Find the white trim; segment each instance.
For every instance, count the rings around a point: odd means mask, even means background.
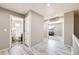
[[[73,34],[72,33],[73,37],[73,43],[75,41],[79,47],[79,41],[77,37]]]
[[[8,52],[9,48],[4,48],[6,49],[1,49],[0,52],[2,51],[6,51],[7,50]]]
[[[73,48],[71,52],[72,52],[72,55],[74,55],[74,49],[75,45],[74,47],[74,41],[78,46],[79,48],[79,41],[77,37],[73,34],[72,33],[72,38],[73,44]]]
[[[12,43],[11,34],[11,22],[12,18],[11,20],[12,15],[10,15],[10,49],[11,47],[11,41]]]

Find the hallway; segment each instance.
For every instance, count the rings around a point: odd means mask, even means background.
[[[37,51],[37,54],[44,55],[67,55],[71,54],[70,50],[71,52],[71,48],[69,47],[64,46],[64,44],[61,37],[51,37],[53,38],[50,37],[48,41],[44,40],[46,41],[40,43],[40,44],[37,45],[32,48],[34,51]]]
[[[33,3],[35,4],[29,3],[30,4],[26,3],[10,3],[12,4],[6,3],[1,3],[0,6],[0,20],[1,18],[0,23],[0,55],[79,55],[79,2],[78,4],[74,3],[70,4],[70,3],[65,4],[59,3]],[[15,41],[21,41],[21,43],[17,42]],[[63,38],[61,37],[59,36],[63,36]],[[11,45],[12,47],[10,50]],[[50,36],[49,38],[47,37]]]
[[[6,54],[5,55],[9,54],[7,55],[70,55],[71,53],[71,48],[66,46],[65,47],[62,40],[61,39],[63,38],[59,37],[57,37],[53,36],[55,37],[50,37],[48,41],[46,40],[45,40],[42,42],[36,45],[31,48],[29,48],[24,45],[17,42],[15,45],[15,46],[12,47],[9,51],[8,53],[8,50],[2,51],[0,51],[1,56],[2,55]]]

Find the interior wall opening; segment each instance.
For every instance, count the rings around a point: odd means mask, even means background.
[[[10,40],[10,44],[12,48],[16,43],[24,44],[23,43],[23,18],[11,15],[10,24],[10,35],[11,33]]]
[[[54,40],[58,40],[63,41],[64,44],[64,17],[63,16],[61,17],[57,17],[53,18],[48,21],[48,39],[51,40],[49,39]]]

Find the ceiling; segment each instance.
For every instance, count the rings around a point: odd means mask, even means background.
[[[78,10],[79,8],[79,4],[77,3],[51,3],[48,7],[46,3],[0,3],[0,7],[1,7],[14,11],[22,14],[26,14],[29,10],[33,10],[38,13],[42,15],[46,18],[51,18],[52,17],[59,16],[60,14],[60,16],[64,14],[66,12],[73,11],[74,10]]]
[[[44,8],[46,8],[45,5],[46,4],[38,3],[0,3],[0,7],[2,7],[10,10],[15,11],[19,13],[24,14],[28,12],[28,11],[32,9],[33,10],[41,14],[42,16],[43,14],[46,9]]]

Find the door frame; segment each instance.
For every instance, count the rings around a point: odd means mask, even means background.
[[[12,33],[11,35],[12,29],[11,31],[12,23],[12,16],[15,16],[13,15],[8,16],[10,17],[10,34],[9,39],[10,37],[9,45],[10,43],[9,47],[12,48]],[[25,41],[24,34],[24,17],[22,23],[23,21],[23,28],[22,26],[23,30],[23,45]],[[17,17],[18,17],[18,16],[17,15]]]

